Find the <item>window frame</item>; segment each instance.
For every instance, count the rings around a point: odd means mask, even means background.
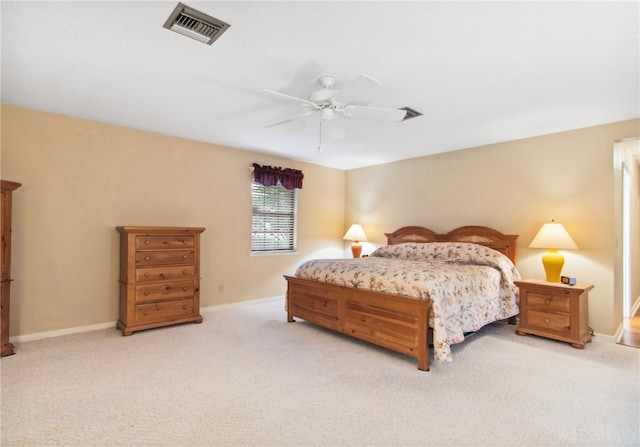
[[[266,186],[258,182],[252,181],[251,186],[251,215],[250,256],[256,256],[290,254],[297,252],[297,223],[298,193],[297,188],[291,189],[284,188],[280,182],[276,185]],[[257,211],[255,192],[257,187],[266,194],[270,191],[276,191],[274,188],[277,188],[278,195],[284,192],[292,194],[292,205],[291,212],[285,214],[290,214],[291,233],[285,233],[291,237],[291,247],[284,249],[279,249],[274,246],[267,249],[259,249],[258,245],[254,241],[254,236],[256,232],[254,229],[254,219],[256,215],[261,216],[265,216],[275,213],[270,213],[263,209]],[[271,234],[277,236],[278,232],[274,232],[270,233],[263,230],[263,234]],[[265,245],[264,243],[259,245]]]

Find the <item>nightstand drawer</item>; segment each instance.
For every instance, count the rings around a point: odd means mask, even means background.
[[[526,297],[528,306],[548,310],[564,312],[570,312],[570,297],[568,296],[544,294],[540,294],[533,292],[528,292]]]
[[[563,334],[570,334],[570,315],[559,314],[543,312],[531,309],[527,309],[526,312],[527,321],[530,327],[537,327]]]

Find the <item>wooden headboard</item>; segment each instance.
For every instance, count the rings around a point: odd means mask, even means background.
[[[494,229],[483,226],[465,226],[457,228],[445,234],[439,234],[427,228],[418,226],[405,226],[391,233],[385,233],[388,245],[392,245],[410,242],[424,243],[431,242],[469,242],[486,246],[505,254],[515,265],[516,249],[516,241],[519,235],[506,235]]]

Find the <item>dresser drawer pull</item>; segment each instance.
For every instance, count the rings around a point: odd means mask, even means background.
[[[150,313],[149,312],[148,310],[144,310],[143,314],[146,316]]]
[[[151,275],[147,272],[145,272],[144,276],[147,277],[149,277]]]
[[[144,259],[146,261],[150,260],[150,256],[145,256]]]
[[[547,324],[551,323],[550,322],[550,319],[549,318],[545,318],[544,322]]]
[[[187,287],[183,287],[182,289],[183,291],[187,291],[189,289]]]
[[[187,305],[185,304],[183,304],[182,307],[183,310],[186,310],[187,309]]]
[[[182,241],[183,244],[187,244],[187,241],[185,240]]]
[[[145,242],[143,242],[147,245],[151,243],[150,242],[149,240],[145,240]]]
[[[149,291],[144,291],[144,295],[147,296],[149,295]]]
[[[551,299],[550,298],[546,298],[548,299],[545,299],[545,304],[547,304],[547,305],[551,303]]]
[[[189,257],[187,255],[183,255],[183,259],[187,259]]]
[[[187,275],[188,274],[186,270],[183,270],[182,273],[183,275]]]

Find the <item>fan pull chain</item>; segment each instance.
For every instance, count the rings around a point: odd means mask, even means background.
[[[322,152],[322,120],[320,120],[319,127],[319,142],[318,149],[317,147],[318,152]]]

